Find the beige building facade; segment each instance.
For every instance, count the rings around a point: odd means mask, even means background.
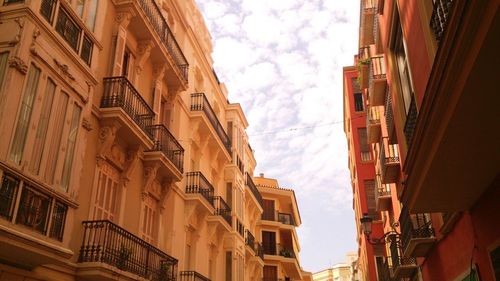
[[[261,247],[264,209],[261,196],[275,192],[287,202],[286,209],[300,225],[297,204],[287,191],[263,192],[251,182],[256,162],[245,131],[248,124],[240,104],[228,102],[226,88],[218,79],[212,67],[210,35],[193,0],[105,0],[0,0],[0,194],[0,280],[210,280],[225,281],[262,280],[267,261]],[[264,228],[283,231],[283,238],[294,254],[298,253],[298,241],[294,226],[278,225]],[[290,262],[288,257],[282,270],[293,276],[293,280],[312,280],[302,270],[296,257]]]

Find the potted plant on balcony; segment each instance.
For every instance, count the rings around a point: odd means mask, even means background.
[[[289,249],[283,248],[282,250],[281,248],[280,254],[281,256],[291,258],[292,256],[291,250]]]
[[[357,80],[359,85],[362,89],[367,88],[368,88],[369,74],[369,65],[371,61],[370,58],[368,58],[364,59],[358,60],[357,66],[358,70],[358,75]]]
[[[163,261],[160,264],[160,269],[158,275],[158,281],[171,281],[176,279],[173,279],[172,270],[172,266],[170,266],[167,262]]]
[[[116,264],[117,268],[122,269],[122,270],[125,269],[127,262],[129,259],[132,253],[132,249],[128,247],[127,247],[122,243],[120,246],[117,257]]]

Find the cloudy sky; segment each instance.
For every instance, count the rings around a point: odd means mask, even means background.
[[[345,253],[356,249],[352,201],[347,164],[347,147],[342,124],[342,66],[353,64],[353,55],[357,52],[359,9],[359,0],[196,0],[202,12],[213,39],[214,49],[214,67],[221,81],[225,82],[229,91],[229,101],[241,103],[250,124],[248,131],[258,164],[256,174],[263,172],[266,176],[279,179],[281,186],[295,189],[303,223],[298,230],[301,246],[300,258],[304,270],[315,272],[344,261]]]

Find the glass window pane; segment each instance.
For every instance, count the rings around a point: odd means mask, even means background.
[[[28,73],[28,77],[22,101],[18,119],[15,133],[12,145],[10,155],[10,159],[18,164],[20,164],[22,158],[30,121],[37,89],[38,87],[40,73],[40,69],[39,69],[34,66],[32,64]]]
[[[68,137],[67,146],[67,152],[65,158],[61,182],[61,186],[64,191],[68,191],[69,182],[74,155],[76,140],[77,135],[78,131],[81,109],[78,105],[75,105],[73,113]]]
[[[95,25],[97,10],[99,0],[91,0],[89,1],[88,2],[88,9],[86,18],[85,22],[88,28],[93,31],[95,30]]]
[[[55,118],[54,127],[52,132],[46,165],[45,176],[45,180],[50,183],[52,183],[54,178],[55,168],[57,161],[64,124],[64,120],[66,119],[66,114],[68,102],[69,98],[67,94],[62,93],[57,109],[55,112]]]
[[[48,79],[45,91],[45,95],[43,98],[41,113],[39,118],[37,131],[35,137],[35,142],[33,148],[32,158],[30,162],[30,170],[34,173],[38,175],[44,146],[46,139],[48,126],[52,109],[53,100],[56,86],[52,80]]]

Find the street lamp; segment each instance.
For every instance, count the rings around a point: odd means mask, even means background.
[[[370,237],[370,236],[372,232],[372,226],[373,218],[367,215],[368,214],[363,214],[363,218],[360,218],[361,228],[369,243],[373,245],[382,245],[388,242],[387,239],[389,237],[394,237],[399,238],[400,234],[397,232],[396,228],[399,224],[396,222],[391,225],[392,230],[388,232],[384,233],[383,237],[378,238],[374,238]]]

